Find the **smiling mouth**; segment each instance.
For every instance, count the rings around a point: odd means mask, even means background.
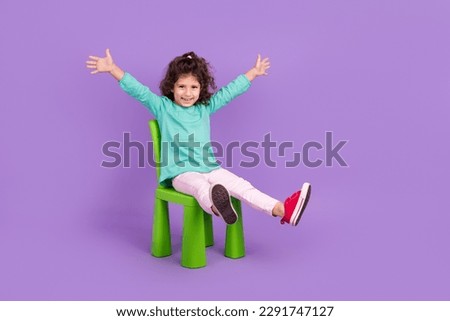
[[[193,101],[195,99],[191,98],[187,99],[188,98],[181,98],[182,101],[189,102]]]

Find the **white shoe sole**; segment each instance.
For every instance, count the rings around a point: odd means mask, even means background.
[[[309,183],[304,183],[301,189],[300,196],[295,208],[291,217],[290,224],[296,226],[299,222],[302,214],[308,202],[310,194],[311,194],[311,184]]]

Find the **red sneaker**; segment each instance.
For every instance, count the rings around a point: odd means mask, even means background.
[[[311,192],[311,185],[308,183],[304,183],[301,190],[296,192],[289,197],[285,200],[284,205],[285,214],[281,220],[281,224],[287,223],[296,226],[299,222],[303,212],[306,207],[307,203],[308,203]]]

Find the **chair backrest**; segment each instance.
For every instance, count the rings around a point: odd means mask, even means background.
[[[158,182],[159,180],[160,174],[161,154],[160,156],[161,150],[161,138],[160,131],[158,123],[156,119],[153,119],[149,121],[149,125],[152,138],[153,142],[153,152],[156,169],[156,174]]]

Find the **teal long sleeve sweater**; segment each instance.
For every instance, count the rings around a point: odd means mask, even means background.
[[[249,89],[251,83],[245,75],[240,75],[234,80],[214,94],[207,105],[197,104],[191,107],[181,107],[165,96],[158,96],[128,73],[125,73],[124,77],[119,82],[120,86],[124,91],[147,107],[157,120],[161,131],[161,171],[159,182],[162,186],[171,186],[171,182],[174,177],[185,172],[209,172],[220,167],[216,160],[212,149],[210,135],[210,115],[212,114]]]

